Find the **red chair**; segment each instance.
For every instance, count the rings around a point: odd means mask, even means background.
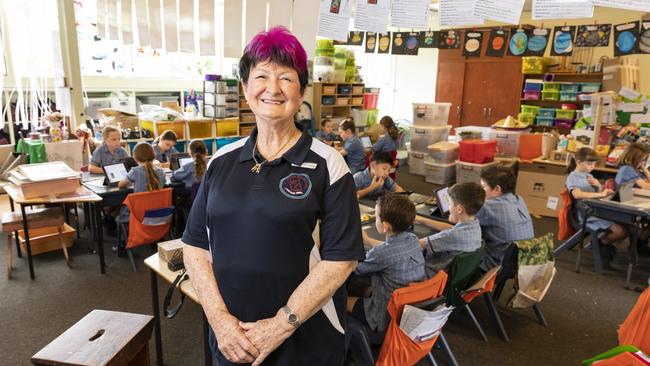
[[[631,345],[636,347],[640,350],[647,354],[650,354],[650,287],[647,287],[640,296],[635,305],[630,312],[623,323],[620,327],[618,332],[620,345]]]
[[[156,242],[168,235],[171,226],[173,214],[172,197],[172,188],[157,190],[157,191],[134,193],[128,195],[123,203],[128,207],[130,212],[129,229],[126,249],[134,272],[136,268],[131,249],[142,245],[151,244]]]

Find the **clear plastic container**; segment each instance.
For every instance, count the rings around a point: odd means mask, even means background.
[[[558,120],[559,119],[571,120],[575,118],[576,111],[574,110],[569,110],[557,109],[556,112],[555,116]]]
[[[453,163],[458,160],[459,150],[459,144],[443,141],[431,145],[428,147],[429,151],[429,156],[432,162],[436,164],[449,164]]]
[[[554,118],[555,116],[555,108],[541,108],[538,110],[537,117]]]
[[[519,152],[519,138],[523,133],[527,133],[529,131],[515,131],[497,130],[493,130],[490,134],[490,139],[497,141],[496,150],[496,156],[501,157],[517,157]]]
[[[491,166],[498,164],[496,161],[488,163],[483,164],[479,164],[457,161],[456,164],[456,183],[474,182],[475,183],[480,184],[480,178],[482,171],[486,169]]]
[[[451,105],[451,103],[413,103],[413,126],[444,126],[447,124]]]
[[[600,91],[601,83],[597,82],[584,82],[580,83],[580,91],[584,93],[597,93]]]
[[[450,124],[446,126],[414,126],[410,128],[410,146],[411,150],[415,151],[428,152],[428,146],[441,141],[447,141],[451,127]]]
[[[560,96],[560,92],[558,91],[542,91],[542,100],[546,100],[559,101]]]
[[[429,154],[425,152],[409,151],[409,170],[410,174],[419,175],[423,176],[426,174],[426,170],[425,161],[430,161]]]
[[[442,185],[450,184],[455,181],[456,173],[456,163],[444,164],[437,164],[429,161],[425,161],[425,181],[431,183]]]

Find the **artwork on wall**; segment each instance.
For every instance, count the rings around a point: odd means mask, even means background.
[[[361,46],[363,43],[365,33],[363,32],[355,31],[351,31],[348,36],[348,40],[347,44],[351,46]]]
[[[529,35],[527,44],[527,48],[525,54],[527,56],[543,56],[546,50],[548,43],[550,33],[550,29],[546,28],[537,28],[529,31]]]
[[[641,23],[641,27],[639,39],[639,49],[640,53],[649,54],[650,54],[650,22],[645,22],[645,21]]]
[[[552,41],[551,55],[556,56],[571,56],[573,52],[574,45],[574,41],[576,26],[558,26],[554,28],[553,43]]]
[[[437,36],[439,32],[431,31],[424,31],[420,32],[420,37],[419,48],[437,48]]]
[[[620,56],[638,53],[639,35],[639,21],[627,23],[614,26],[614,56]]]
[[[460,48],[460,32],[453,30],[449,30],[447,31],[443,31],[438,33],[438,48],[443,49],[456,49]]]
[[[502,29],[491,29],[489,40],[487,46],[486,55],[494,57],[503,57],[506,47],[509,31]]]
[[[376,46],[377,42],[377,33],[373,32],[366,32],[365,53],[375,53]]]
[[[508,55],[515,56],[523,56],[527,49],[528,41],[528,33],[525,29],[519,28],[520,29],[513,28],[511,31],[511,35],[510,40],[508,44]]]
[[[581,25],[577,27],[576,41],[575,43],[576,47],[604,47],[609,46],[609,42],[611,37],[611,24],[595,24],[593,25]]]
[[[381,54],[387,54],[390,52],[391,40],[391,32],[386,32],[388,33],[383,33],[379,34],[378,39],[378,53]]]
[[[482,32],[478,31],[469,31],[465,33],[465,43],[463,49],[463,55],[470,57],[479,57],[481,52],[482,42]]]

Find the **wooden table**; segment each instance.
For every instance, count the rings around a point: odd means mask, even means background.
[[[98,239],[97,242],[100,261],[100,269],[101,273],[105,273],[105,266],[102,235],[101,216],[101,206],[102,198],[94,193],[87,197],[81,197],[65,199],[56,199],[50,196],[45,196],[27,199],[24,198],[20,189],[12,184],[9,184],[3,187],[9,198],[10,206],[13,213],[15,210],[14,203],[19,204],[21,209],[23,228],[25,239],[25,244],[31,280],[35,278],[30,242],[29,231],[27,223],[26,207],[31,206],[49,204],[61,204],[65,206],[66,203],[76,203],[80,202],[92,204],[95,208],[94,216],[96,217],[96,224],[90,226],[93,233],[97,232]],[[16,244],[19,245],[18,232],[14,232],[16,239]],[[18,253],[20,257],[21,253],[18,245]]]
[[[150,269],[150,274],[152,298],[152,304],[154,319],[154,331],[156,354],[156,364],[162,366],[163,361],[161,333],[160,320],[160,311],[157,280],[159,276],[171,285],[174,281],[181,271],[173,272],[167,267],[167,263],[161,260],[158,253],[156,253],[144,260],[146,266]],[[204,352],[204,361],[206,366],[212,365],[212,354],[209,343],[209,324],[203,310],[201,309],[203,324]],[[179,289],[183,293],[195,303],[200,305],[200,302],[190,280],[181,282]]]

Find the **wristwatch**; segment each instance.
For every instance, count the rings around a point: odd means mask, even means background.
[[[288,323],[297,328],[301,325],[301,321],[299,315],[295,314],[288,306],[281,307],[287,318]]]

